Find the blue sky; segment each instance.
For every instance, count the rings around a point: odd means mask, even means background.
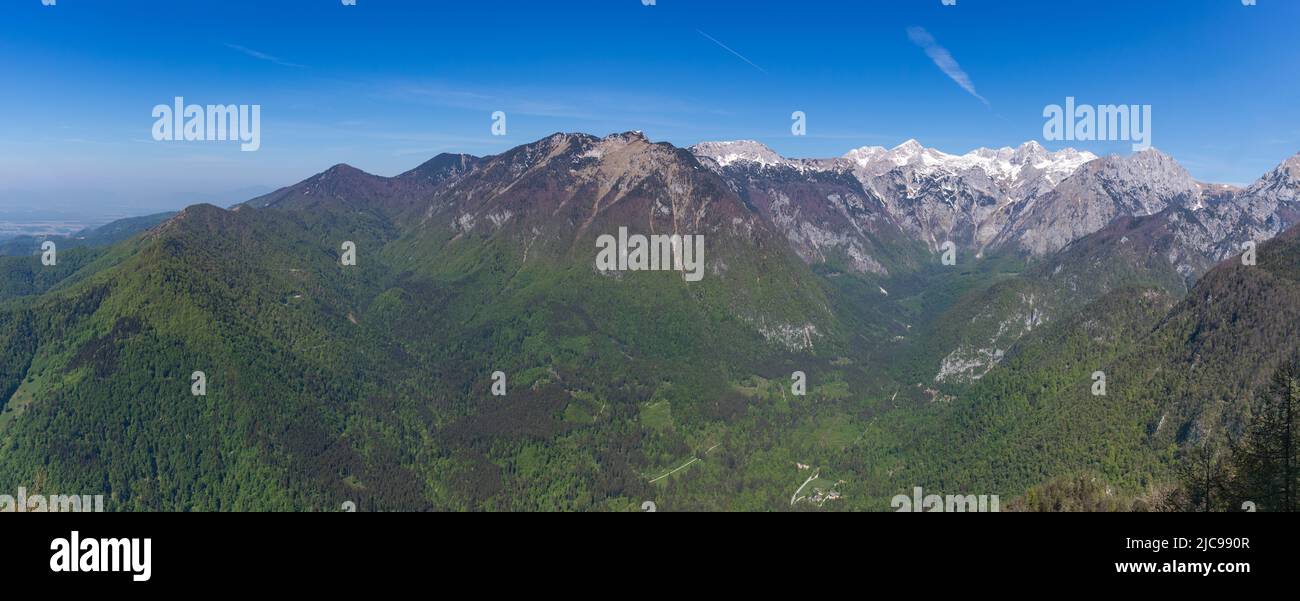
[[[360,0],[352,7],[335,0],[60,0],[52,7],[35,0],[5,0],[0,14],[0,208],[42,197],[93,211],[107,207],[170,208],[213,194],[237,195],[252,187],[279,187],[343,162],[386,176],[402,172],[441,152],[492,154],[561,130],[604,134],[635,129],[680,146],[715,139],[759,139],[787,156],[836,156],[861,145],[893,146],[911,137],[950,153],[1037,140],[1052,149],[1069,145],[1101,154],[1131,152],[1127,142],[1055,142],[1043,140],[1043,107],[1073,95],[1080,103],[1152,105],[1152,142],[1204,181],[1247,183],[1300,150],[1300,53],[1296,43],[1300,1],[1262,0],[1249,8],[1237,0],[960,0],[952,7],[935,0],[776,1],[620,0],[457,2],[402,0]],[[156,142],[150,136],[153,106],[170,103],[176,95],[198,104],[257,104],[262,106],[261,150],[246,153],[230,142]],[[953,58],[981,100],[954,81],[907,34],[910,27],[921,27]],[[789,131],[792,111],[807,113],[808,135],[798,138]],[[491,136],[491,113],[507,113],[508,136]]]

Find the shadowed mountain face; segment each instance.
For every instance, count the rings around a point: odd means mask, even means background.
[[[730,180],[744,176],[752,187],[755,176],[765,176],[773,180],[764,185],[767,197],[789,192],[778,185],[802,180],[810,182],[822,176],[842,180],[847,173],[859,182],[853,195],[866,197],[868,210],[882,213],[928,249],[935,250],[948,241],[978,251],[988,246],[1025,202],[1049,190],[1095,156],[1070,149],[1052,153],[1032,141],[1017,148],[979,149],[962,156],[949,155],[911,140],[895,148],[865,147],[848,152],[843,158],[822,160],[785,159],[760,143],[749,141],[704,143],[691,148]],[[829,200],[829,194],[813,194],[809,201],[819,200],[818,196]]]
[[[503,229],[523,239],[536,239],[557,251],[570,251],[579,241],[591,244],[598,235],[615,232],[619,226],[640,234],[743,236],[747,243],[763,246],[769,233],[757,217],[711,173],[703,169],[689,154],[665,144],[652,144],[638,133],[599,138],[583,135],[557,135],[484,161],[476,171],[444,188],[421,217],[423,226],[450,227],[460,236],[478,235],[490,236]]]
[[[887,413],[871,432],[881,438],[860,452],[888,467],[875,471],[877,496],[920,482],[928,489],[987,490],[1013,496],[1065,477],[1083,477],[1103,484],[1108,501],[1120,507],[1152,508],[1170,487],[1169,463],[1175,455],[1213,435],[1238,435],[1272,372],[1297,351],[1300,304],[1300,227],[1260,245],[1257,265],[1244,265],[1235,257],[1212,268],[1186,295],[1172,295],[1156,286],[1131,286],[1110,290],[1073,312],[1035,328],[1011,345],[997,364],[983,371],[978,381],[919,411]],[[1131,224],[1140,230],[1154,222],[1148,219]],[[1095,387],[1100,376],[1106,383],[1103,395]],[[927,457],[944,457],[942,462],[922,463]]]
[[[134,236],[70,250],[49,270],[35,256],[7,257],[0,301],[0,489],[103,490],[113,509],[334,509],[347,500],[364,509],[633,509],[652,499],[663,509],[886,509],[884,500],[917,484],[970,487],[1013,496],[1054,478],[1092,469],[1132,496],[1167,476],[1168,445],[1193,444],[1200,433],[1239,424],[1239,403],[1298,338],[1269,316],[1294,320],[1295,229],[1260,247],[1258,267],[1215,263],[1295,222],[1297,179],[1294,158],[1245,190],[1196,184],[1163,154],[1097,159],[1030,146],[952,156],[910,145],[827,160],[790,160],[750,143],[703,144],[688,151],[628,133],[604,137],[561,133],[489,158],[445,154],[396,177],[375,176],[344,165],[229,209],[197,204]],[[692,282],[681,269],[621,270],[597,262],[601,239],[621,236],[703,236],[702,278]],[[798,465],[821,469],[819,505],[792,503],[790,493],[807,478]],[[1091,404],[1079,400],[1093,371],[1106,370],[1114,394]],[[958,238],[956,266],[940,263],[939,242]],[[1120,454],[1099,459],[1095,445],[1114,439]],[[203,373],[204,394],[193,393],[195,371]],[[1210,382],[1205,366],[1231,376]]]
[[[1297,206],[1290,196],[1293,182],[1271,187],[1265,183],[1279,180],[1277,169],[1246,190],[1202,185],[1186,188],[1187,179],[1178,185],[1120,189],[1103,186],[1109,198],[1167,198],[1171,201],[1129,202],[1126,210],[1110,202],[1088,203],[1089,193],[1081,193],[1068,205],[1085,211],[1104,206],[1106,226],[1068,242],[1062,249],[1043,257],[1021,275],[981,291],[956,304],[952,312],[936,321],[936,342],[931,353],[947,352],[939,367],[935,381],[970,381],[987,372],[1020,338],[1042,324],[1066,317],[1113,291],[1133,286],[1154,288],[1179,298],[1217,262],[1242,254],[1243,244],[1267,240],[1275,234],[1271,229],[1287,223]],[[1063,204],[1063,195],[1083,178],[1095,184],[1094,171],[1082,170],[1038,202]],[[1040,229],[1028,228],[1022,240],[1048,241]],[[1056,223],[1071,224],[1070,216],[1058,217]],[[1129,214],[1150,211],[1157,212],[1134,217]],[[1063,233],[1056,240],[1069,240],[1071,235]],[[1053,227],[1059,233],[1075,227]],[[1165,158],[1149,157],[1164,165]]]
[[[1147,150],[1126,158],[1113,156],[1087,163],[1047,194],[1035,199],[1021,210],[1000,238],[1000,243],[1037,255],[1053,252],[1084,235],[1097,231],[1119,216],[1143,216],[1153,214],[1171,206],[1191,206],[1199,200],[1200,190],[1188,173],[1171,158],[1154,150]]]
[[[431,255],[457,256],[480,253],[488,247],[515,271],[535,263],[567,270],[587,269],[603,278],[621,280],[621,273],[596,273],[597,238],[626,230],[628,235],[701,236],[704,241],[703,269],[710,279],[699,288],[721,287],[719,302],[729,305],[731,314],[768,338],[793,349],[807,349],[833,329],[826,303],[808,270],[787,264],[795,257],[773,227],[690,154],[666,144],[653,144],[638,132],[599,138],[581,134],[558,134],[486,159],[445,155],[396,178],[381,178],[340,166],[253,204],[290,212],[327,208],[363,214],[352,218],[372,218],[394,263],[415,273],[434,273],[439,266],[418,263]],[[394,249],[405,249],[406,257],[393,256]]]
[[[1268,240],[1295,215],[1295,157],[1245,189],[1197,183],[1170,157],[1152,149],[1129,157],[1097,157],[1067,149],[1052,153],[1033,143],[997,150],[981,149],[957,157],[909,141],[891,150],[867,146],[834,160],[786,159],[757,142],[702,143],[691,149],[734,187],[758,199],[758,206],[778,209],[769,218],[782,225],[801,256],[826,262],[824,248],[837,243],[864,257],[889,256],[876,247],[906,249],[898,244],[871,245],[855,241],[862,234],[847,221],[806,219],[813,209],[851,195],[813,184],[827,180],[843,182],[846,171],[861,183],[862,196],[880,201],[866,204],[882,213],[875,223],[898,223],[908,237],[938,253],[943,242],[951,242],[962,257],[996,257],[1010,254],[1029,258],[1035,266],[1002,281],[993,273],[989,286],[977,286],[947,311],[922,320],[922,345],[912,350],[924,371],[937,383],[971,382],[995,366],[1021,337],[1048,322],[1063,319],[1114,290],[1130,286],[1153,286],[1179,296],[1216,262],[1243,251],[1242,243]],[[877,261],[863,260],[845,271],[887,274]],[[912,273],[927,260],[892,262],[894,275]]]
[[[472,170],[481,159],[469,155],[443,154],[397,177],[389,178],[372,175],[345,164],[336,165],[322,173],[301,182],[248,201],[244,205],[259,208],[277,208],[287,210],[321,207],[363,209],[391,218],[429,201],[433,193],[441,186]]]
[[[1096,156],[1071,149],[1049,152],[1035,142],[1028,142],[1016,148],[980,149],[958,156],[923,147],[913,139],[891,150],[875,147],[860,148],[845,155],[864,184],[885,198],[891,212],[912,232],[934,249],[948,241],[978,253],[991,246],[1025,204],[1049,191]]]
[[[719,147],[697,146],[693,150],[704,163],[719,173],[733,190],[755,211],[784,234],[787,241],[806,262],[833,264],[848,272],[889,275],[891,270],[910,271],[918,268],[924,248],[912,242],[876,194],[865,189],[847,165],[821,165],[788,161],[764,162],[763,158],[776,156],[764,147],[731,145]],[[748,149],[752,154],[736,154]]]
[[[1157,290],[1163,295],[1175,298],[1184,295],[1195,280],[1190,274],[1202,275],[1214,262],[1200,253],[1180,247],[1168,220],[1158,216],[1121,217],[1098,232],[1085,236],[1013,277],[973,293],[935,321],[931,338],[932,353],[944,353],[934,378],[939,383],[969,382],[980,379],[1004,358],[1026,335],[1060,321],[1069,319],[1089,305],[1121,289],[1136,288]]]
[[[1032,141],[1015,148],[979,149],[963,155],[949,155],[911,140],[893,149],[866,147],[854,150],[839,159],[786,159],[758,142],[707,142],[691,148],[703,161],[717,170],[735,189],[761,193],[760,199],[802,198],[803,202],[791,203],[798,211],[829,202],[834,190],[816,190],[807,184],[822,178],[836,180],[849,170],[859,182],[865,206],[878,211],[935,253],[945,241],[978,255],[1012,252],[1035,257],[1047,256],[1123,217],[1142,217],[1170,210],[1171,227],[1185,246],[1217,259],[1240,249],[1240,242],[1266,240],[1295,223],[1300,155],[1290,159],[1245,189],[1196,182],[1174,159],[1154,149],[1128,156],[1099,157],[1072,149],[1050,152]],[[794,230],[822,228],[820,240],[845,240],[855,233],[852,227],[823,220],[807,224],[786,218]],[[795,237],[796,245],[805,247],[803,256],[815,256],[817,249]],[[861,271],[881,272],[873,262],[863,261]]]

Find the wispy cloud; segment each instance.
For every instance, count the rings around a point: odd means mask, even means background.
[[[274,56],[236,44],[225,43],[225,46],[251,57],[261,60],[271,62],[278,65],[295,68],[304,68],[304,65],[288,62]]]
[[[365,90],[386,101],[410,102],[459,109],[482,111],[502,110],[509,114],[590,122],[585,127],[604,127],[632,129],[693,129],[702,115],[713,117],[724,113],[692,100],[640,93],[630,94],[605,88],[569,88],[461,85],[438,81],[408,81],[370,83],[363,86]]]
[[[925,51],[937,67],[967,92],[989,107],[989,102],[977,92],[973,83],[968,75],[946,49],[939,45],[932,35],[922,27],[908,27],[907,32],[910,40]]]
[[[746,57],[701,30],[697,30],[697,32],[704,37],[735,56],[762,72],[767,74],[767,71]]]
[[[512,90],[475,90],[438,84],[400,84],[385,92],[398,98],[431,103],[440,106],[472,110],[500,110],[517,114],[544,117],[589,120],[596,120],[602,117],[579,107],[579,103],[543,99],[543,93]]]

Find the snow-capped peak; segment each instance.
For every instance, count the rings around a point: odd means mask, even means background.
[[[1033,168],[1054,184],[1067,177],[1084,164],[1099,157],[1089,152],[1081,152],[1069,147],[1052,153],[1035,141],[1028,141],[1015,148],[978,148],[962,155],[953,155],[931,148],[926,148],[913,138],[889,150],[879,146],[869,146],[850,151],[843,157],[854,163],[862,173],[878,176],[894,169],[907,166],[913,173],[924,175],[943,173],[958,175],[974,170],[980,171],[995,181],[1009,182],[1019,179],[1026,168]]]
[[[894,164],[900,166],[918,163],[923,167],[941,165],[953,157],[935,149],[923,147],[916,139],[910,139],[889,151],[889,158]]]
[[[890,151],[880,146],[866,146],[852,150],[845,154],[843,158],[863,167],[874,162]]]
[[[916,139],[909,139],[891,150],[894,154],[909,155],[913,155],[918,154],[926,150],[924,146],[919,143]]]
[[[842,157],[852,162],[861,170],[878,175],[894,168],[908,165],[925,170],[939,166],[953,157],[937,150],[925,147],[914,139],[910,139],[890,149],[877,146],[864,147],[849,151]]]
[[[703,142],[689,148],[693,154],[710,158],[723,167],[740,162],[750,162],[765,166],[784,164],[788,162],[784,158],[767,146],[759,142],[751,140],[740,140],[736,141]]]
[[[697,156],[706,157],[721,167],[745,163],[766,167],[779,165],[816,170],[835,169],[849,164],[864,183],[896,170],[902,170],[906,177],[947,176],[964,177],[972,175],[985,178],[1016,199],[1054,186],[1077,171],[1084,164],[1098,158],[1095,154],[1068,148],[1053,152],[1034,141],[1025,142],[1017,147],[979,148],[961,155],[953,155],[923,145],[914,138],[888,149],[881,146],[866,146],[852,150],[843,155],[842,161],[824,160],[786,159],[761,142],[750,140],[703,142],[689,148]]]
[[[1046,150],[1041,144],[1034,140],[1023,142],[1016,150],[1017,153],[1022,153],[1026,154],[1033,153],[1039,153],[1046,152]]]

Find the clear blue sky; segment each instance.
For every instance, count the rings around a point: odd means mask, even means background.
[[[84,204],[110,197],[142,208],[183,203],[178,195],[290,184],[341,161],[383,175],[397,174],[441,152],[494,153],[560,130],[602,134],[635,129],[681,146],[714,139],[756,138],[788,156],[836,156],[861,145],[893,146],[911,137],[950,153],[1042,139],[1043,107],[1073,95],[1082,103],[1152,104],[1154,146],[1172,155],[1203,181],[1246,183],[1300,150],[1300,1],[1266,0],[1247,8],[1238,0],[960,0],[952,7],[935,0],[772,1],[663,0],[646,7],[638,0],[514,1],[360,0],[352,7],[335,0],[60,0],[51,8],[36,0],[4,0],[0,15],[0,189],[61,193]],[[199,104],[261,104],[262,150],[245,154],[233,142],[169,143],[151,140],[151,109],[179,95]],[[959,86],[908,35],[908,27],[922,27],[952,56],[986,104]],[[790,113],[799,109],[808,115],[808,136],[791,136]],[[508,136],[492,137],[490,114],[498,109],[508,114]],[[1072,143],[1100,154],[1130,151],[1127,143]]]

